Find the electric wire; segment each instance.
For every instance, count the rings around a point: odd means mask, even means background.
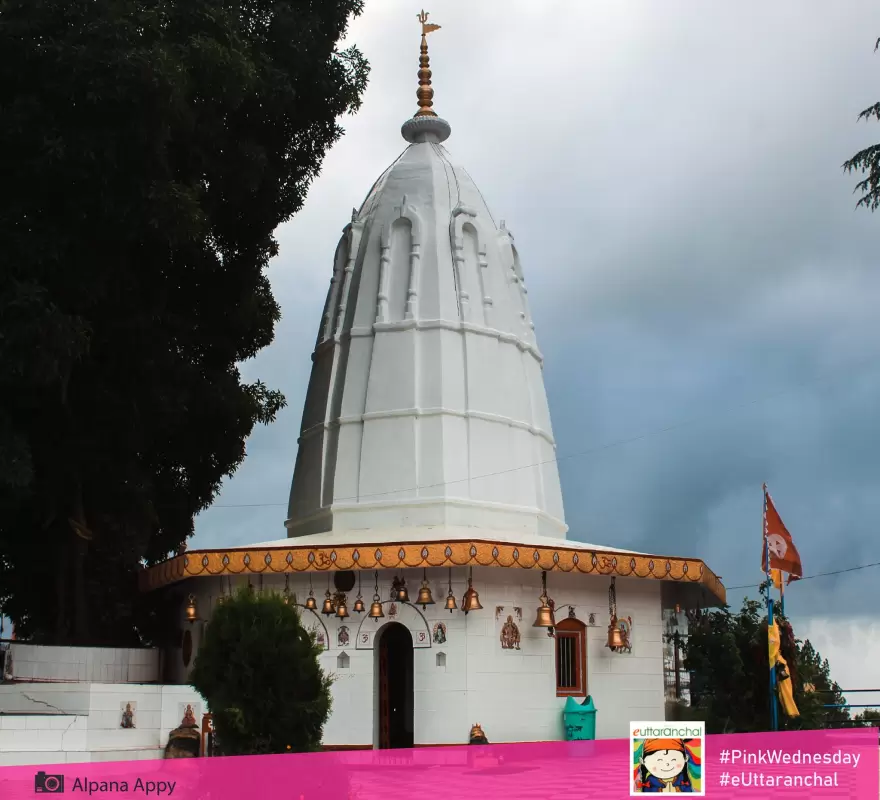
[[[849,573],[880,566],[880,561],[878,561],[835,570],[817,573],[810,575],[804,576],[795,582],[798,582],[823,577],[831,576]],[[733,586],[727,586],[724,588],[728,591],[749,588],[755,588],[762,581],[755,581],[745,584]]]
[[[363,494],[356,496],[336,498],[340,501],[352,500],[396,494],[403,491],[415,491],[442,487],[519,471],[575,459],[614,449],[703,422],[714,422],[718,415],[694,417],[637,435],[583,450],[541,461],[469,477],[426,485],[403,487],[394,490]],[[727,408],[728,412],[751,406],[793,393],[808,385],[816,385],[839,380],[841,375],[836,374],[813,380],[806,380],[782,390],[738,403]],[[286,503],[246,503],[242,504],[214,504],[210,508],[278,507],[286,506]],[[860,362],[859,366],[867,366],[880,360],[876,354],[864,362]]]

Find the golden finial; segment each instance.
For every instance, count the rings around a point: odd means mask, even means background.
[[[418,72],[419,84],[417,94],[419,110],[414,116],[419,117],[429,116],[436,117],[436,113],[432,109],[433,103],[432,99],[434,93],[431,87],[431,72],[429,65],[428,47],[426,37],[428,33],[440,29],[441,26],[427,22],[429,14],[423,10],[417,16],[422,26],[422,34],[419,59],[420,67]]]

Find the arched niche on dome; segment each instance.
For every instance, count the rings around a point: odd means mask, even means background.
[[[397,322],[418,317],[419,269],[423,226],[420,217],[412,208],[407,206],[404,197],[397,216],[383,226],[380,237],[380,257],[376,323]]]
[[[344,247],[344,258],[342,262],[341,271],[336,286],[336,291],[331,318],[331,331],[328,338],[334,338],[342,332],[346,323],[346,313],[352,289],[352,282],[355,265],[361,246],[362,237],[365,227],[363,222],[353,219],[351,223],[345,227],[343,237],[340,243],[340,247]]]
[[[373,619],[365,615],[358,628],[356,639],[356,650],[370,650],[374,649],[378,634],[388,623],[398,623],[404,626],[411,634],[414,649],[428,649],[432,647],[430,628],[429,624],[423,614],[411,604],[401,603],[396,603],[396,615],[392,617],[389,612],[391,606],[395,604],[393,601],[387,601],[382,604],[385,617],[378,619]]]
[[[492,310],[493,302],[488,287],[489,281],[486,245],[477,228],[475,220],[469,219],[463,223],[461,227],[464,262],[464,275],[472,300],[473,322],[488,327],[492,327]]]
[[[399,322],[405,319],[411,271],[412,271],[411,256],[413,248],[413,233],[411,221],[406,217],[400,217],[392,222],[390,230],[390,261],[388,267],[388,322]]]
[[[515,295],[515,300],[523,331],[526,338],[530,338],[534,330],[534,326],[531,319],[527,296],[528,292],[525,282],[521,261],[516,247],[511,240],[509,244],[510,259],[509,268],[511,274],[509,284]]]
[[[491,309],[493,302],[487,291],[485,270],[487,266],[486,243],[479,230],[476,210],[460,205],[453,210],[450,225],[450,231],[453,244],[453,255],[455,266],[455,276],[460,320],[465,322],[491,327]]]
[[[346,263],[351,245],[351,238],[350,233],[347,229],[338,243],[334,256],[332,277],[322,318],[322,326],[319,334],[318,343],[328,340],[333,336]]]

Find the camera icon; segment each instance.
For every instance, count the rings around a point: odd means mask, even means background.
[[[34,783],[34,789],[35,793],[64,793],[64,775],[48,774],[41,771],[35,774]]]

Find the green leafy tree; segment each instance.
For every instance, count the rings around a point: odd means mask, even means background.
[[[256,424],[270,423],[286,402],[280,392],[242,378],[238,366],[272,342],[279,313],[265,270],[278,251],[274,230],[298,211],[329,147],[343,134],[337,119],[358,109],[369,67],[357,48],[338,49],[350,18],[362,10],[361,0],[38,0],[0,0],[0,145],[4,189],[0,198],[0,534],[0,605],[24,639],[109,645],[157,639],[163,617],[137,594],[135,572],[179,549],[193,532],[193,522],[243,460],[246,440]]]
[[[880,207],[880,144],[875,144],[860,151],[844,163],[843,168],[848,173],[856,172],[866,176],[857,183],[855,191],[862,194],[856,206],[864,206],[873,211]],[[880,120],[880,101],[865,109],[859,114],[858,119],[867,121],[873,119]],[[875,44],[875,53],[880,47],[880,38]]]
[[[856,715],[852,718],[857,727],[880,727],[880,710],[876,709],[866,709]]]
[[[331,709],[331,678],[323,672],[317,659],[321,651],[312,633],[303,627],[297,608],[276,593],[264,594],[244,589],[216,608],[206,628],[190,677],[192,685],[205,699],[213,718],[220,750],[225,755],[266,754],[315,751],[320,747],[323,729]]]
[[[672,709],[675,716],[705,720],[708,733],[758,732],[770,730],[769,652],[766,613],[762,602],[746,599],[738,614],[726,609],[701,613],[693,620],[685,645],[685,668],[691,672],[692,707]],[[850,716],[845,709],[830,709],[823,706],[846,703],[839,686],[831,680],[829,664],[815,650],[810,642],[795,639],[786,620],[778,618],[781,630],[781,652],[789,666],[799,717],[789,719],[779,708],[779,729],[812,729],[841,726]]]

